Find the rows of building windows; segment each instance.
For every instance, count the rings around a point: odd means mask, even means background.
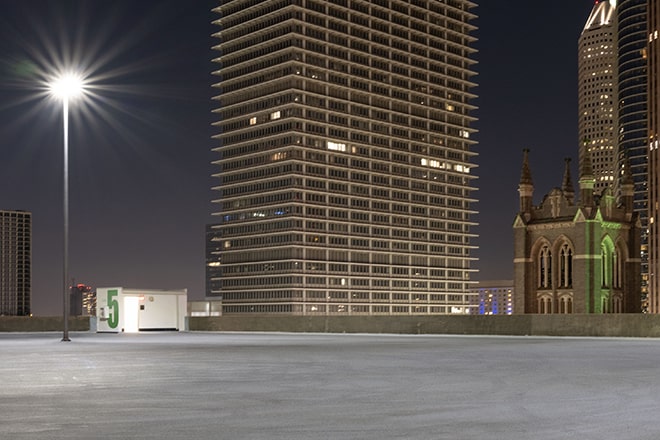
[[[336,314],[340,315],[353,314],[376,315],[398,315],[421,314],[468,314],[470,307],[465,305],[443,306],[425,306],[415,305],[411,306],[391,305],[361,305],[351,304],[349,305],[339,304],[249,304],[247,305],[223,305],[223,314],[229,315],[236,314],[296,314],[317,315]]]
[[[346,302],[355,303],[412,302],[417,304],[430,303],[466,304],[471,300],[472,294],[441,293],[431,294],[419,292],[411,292],[405,293],[401,292],[361,291],[311,290],[293,289],[291,290],[271,290],[266,293],[262,291],[253,291],[231,292],[225,293],[223,297],[223,303],[231,304],[232,302],[243,301],[257,302],[269,299],[289,299],[300,300],[304,298],[309,301],[316,302]]]
[[[290,147],[286,149],[247,156],[239,159],[221,161],[224,183],[239,181],[240,177],[227,177],[223,174],[231,176],[242,176],[246,180],[253,179],[252,175],[242,174],[234,174],[230,172],[260,165],[269,166],[262,169],[273,169],[272,163],[280,167],[286,166],[285,170],[279,167],[279,172],[263,173],[258,177],[265,177],[269,175],[275,175],[282,172],[304,172],[320,176],[327,176],[333,165],[341,167],[339,171],[344,170],[346,166],[350,165],[351,169],[359,170],[372,171],[376,174],[387,174],[379,177],[384,185],[392,185],[404,188],[409,188],[409,180],[393,177],[391,183],[389,175],[397,170],[399,175],[410,176],[412,172],[414,177],[427,179],[430,169],[436,169],[447,170],[450,175],[463,174],[469,174],[470,167],[461,162],[464,156],[460,153],[431,148],[427,155],[394,153],[376,148],[370,149],[357,145],[325,141],[328,150],[341,149],[342,151],[335,154],[326,154],[317,150],[304,149]],[[329,168],[311,165],[307,165],[304,169],[294,161],[304,158],[309,162],[331,165]],[[461,196],[465,195],[460,192],[463,188],[454,187],[448,192]],[[430,190],[445,193],[444,186],[432,186]],[[397,164],[411,165],[411,167],[398,167]],[[444,159],[446,157],[456,159],[456,161]],[[278,165],[285,160],[286,165]],[[372,158],[367,157],[371,150]],[[387,161],[381,156],[387,155]],[[459,186],[463,183],[459,180]]]
[[[450,138],[443,138],[435,136],[431,136],[428,143],[424,144],[407,141],[403,139],[388,139],[389,143],[383,146],[364,144],[338,144],[324,138],[301,134],[297,136],[270,136],[265,140],[247,143],[240,143],[231,146],[225,145],[215,150],[221,152],[224,159],[260,152],[266,152],[288,146],[303,146],[315,149],[323,149],[346,152],[355,155],[388,160],[391,156],[394,160],[404,163],[409,162],[406,156],[398,156],[394,150],[405,152],[409,151],[421,155],[432,158],[446,158],[456,160],[467,160],[475,154],[468,151],[470,143]],[[305,158],[325,162],[328,156],[318,151],[307,151]],[[444,172],[430,176],[425,173],[414,177],[423,178],[429,178],[433,180],[444,180]],[[312,158],[310,154],[318,155]]]
[[[325,247],[347,247],[380,250],[390,250],[412,252],[421,252],[433,255],[470,255],[469,236],[458,240],[453,245],[430,245],[426,243],[427,233],[422,231],[416,236],[414,231],[411,240],[419,239],[421,243],[415,243],[354,237],[338,236],[326,236],[309,234],[305,235],[300,233],[274,234],[267,236],[252,236],[241,238],[223,240],[223,249],[230,250],[246,249],[282,245],[301,245]]]
[[[429,185],[408,179],[420,176],[433,178],[435,173],[417,168],[401,167],[409,172],[398,171],[401,177],[379,174],[378,165],[371,165],[377,173],[361,172],[357,171],[351,172],[338,168],[307,165],[304,170],[307,174],[322,177],[322,179],[292,177],[288,179],[273,180],[240,188],[229,184],[240,184],[257,179],[303,172],[303,166],[298,163],[288,163],[283,165],[255,168],[250,171],[224,175],[221,180],[229,190],[222,194],[227,196],[241,194],[248,194],[262,189],[276,190],[286,183],[292,188],[302,188],[326,190],[331,185],[345,193],[350,194],[368,196],[371,191],[373,197],[388,198],[387,194],[399,194],[398,200],[404,200],[408,197],[416,202],[442,206],[459,207],[472,200],[468,197],[472,189],[464,186],[460,179],[455,179],[449,174],[448,185],[433,184]],[[416,191],[415,199],[412,195],[402,196],[406,192],[393,189],[386,189],[381,187],[398,187],[404,189],[411,188]],[[369,183],[380,186],[369,191],[369,186],[356,184],[348,186],[349,181]],[[326,177],[333,177],[336,181],[327,181]],[[450,194],[441,198],[435,194]],[[427,195],[418,194],[419,191],[426,191]]]
[[[470,65],[470,15],[464,2],[454,0],[442,4],[417,0],[410,3],[292,0],[286,24],[274,9],[265,10],[263,2],[221,2],[222,41],[219,46],[218,130],[219,195],[223,282],[222,295],[253,294],[251,289],[268,291],[304,274],[303,283],[340,288],[317,297],[316,303],[338,299],[353,285],[378,290],[377,294],[404,294],[399,290],[434,289],[463,292],[469,282],[471,193],[469,171],[471,122]],[[301,304],[253,305],[234,310],[238,313],[313,313]],[[374,311],[369,305],[351,304],[367,313],[392,313],[392,308]],[[421,265],[412,265],[418,254],[426,254]],[[301,261],[284,261],[283,255],[295,255]],[[439,305],[435,313],[451,313],[449,308]],[[277,38],[289,32],[289,46]],[[393,312],[411,311],[405,304]],[[282,1],[268,5],[284,9]],[[347,305],[334,304],[337,313]],[[259,283],[258,288],[242,285],[246,283]],[[249,18],[244,30],[238,25]],[[282,160],[291,168],[281,168]]]

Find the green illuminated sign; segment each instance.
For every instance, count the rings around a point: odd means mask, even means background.
[[[117,328],[119,321],[119,303],[116,297],[118,297],[118,290],[114,289],[112,290],[108,290],[107,295],[107,303],[109,310],[108,326],[113,329]]]

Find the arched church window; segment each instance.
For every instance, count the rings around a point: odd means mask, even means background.
[[[619,249],[616,249],[613,255],[613,259],[612,263],[613,267],[613,287],[618,289],[622,288],[623,282],[622,277],[623,279],[622,272],[622,260],[621,255]]]
[[[538,281],[539,279],[538,287],[542,289],[548,289],[552,287],[551,279],[552,255],[550,249],[547,245],[544,245],[541,250],[538,259]]]
[[[614,276],[616,272],[619,272],[618,265],[617,250],[610,239],[606,238],[601,245],[601,286],[604,288],[616,287],[615,279],[618,275]]]
[[[607,247],[603,245],[601,248],[601,285],[604,289],[611,285],[610,280],[611,282],[611,255],[608,251]]]
[[[560,257],[559,268],[560,272],[559,287],[564,287],[564,288],[572,286],[573,255],[572,250],[567,243],[562,245],[560,252]]]
[[[546,296],[541,296],[543,297],[538,298],[538,313],[541,314],[549,314],[553,313],[552,306],[552,300],[551,298]]]

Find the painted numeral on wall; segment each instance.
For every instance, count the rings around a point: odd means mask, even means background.
[[[119,303],[116,298],[118,295],[118,290],[108,290],[107,295],[107,302],[109,310],[108,324],[110,328],[117,328],[119,321]]]

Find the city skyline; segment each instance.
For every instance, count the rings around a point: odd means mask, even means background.
[[[154,15],[154,2],[115,1],[111,6],[84,1],[51,2],[34,0],[23,6],[10,6],[0,22],[3,54],[2,69],[13,78],[24,72],[36,53],[59,42],[47,34],[73,27],[76,14],[85,24],[83,47],[100,57],[99,73],[103,67],[123,75],[103,80],[118,87],[106,91],[108,120],[99,113],[90,120],[72,114],[71,163],[71,274],[74,280],[99,287],[117,285],[139,288],[188,288],[191,298],[203,297],[205,225],[211,221],[212,103],[210,93],[213,25],[215,1],[189,2],[169,0],[158,3],[158,13]],[[479,228],[478,280],[512,277],[512,240],[510,227],[517,210],[517,188],[521,150],[528,147],[534,152],[531,165],[539,195],[561,184],[560,164],[565,156],[577,157],[577,39],[593,3],[585,0],[556,11],[539,3],[522,4],[509,11],[494,4],[479,4],[477,26],[478,117],[476,191]],[[7,84],[0,91],[6,98],[0,110],[2,186],[13,190],[1,193],[0,209],[24,209],[33,212],[33,311],[37,314],[57,314],[61,309],[59,290],[61,282],[60,144],[57,108],[35,100],[25,102],[26,89]],[[46,26],[52,16],[63,17],[59,25]],[[556,34],[558,20],[567,31]],[[513,18],[518,26],[502,26]]]

